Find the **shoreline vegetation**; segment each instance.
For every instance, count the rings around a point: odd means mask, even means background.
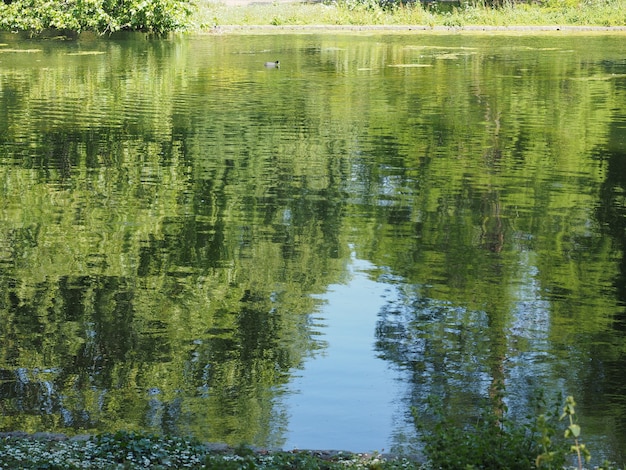
[[[280,26],[258,25],[230,25],[216,26],[208,30],[198,31],[197,34],[273,34],[316,33],[326,32],[331,33],[424,33],[442,34],[459,33],[477,34],[481,33],[541,34],[565,33],[570,34],[626,34],[626,26],[603,27],[599,26],[565,26],[557,25],[529,26],[517,25],[505,26],[471,25],[454,27],[448,26],[396,25],[312,25],[286,25]]]
[[[545,0],[541,1],[481,0],[454,2],[446,1],[423,3],[419,1],[404,2],[400,0],[334,0],[330,1],[264,0],[133,0],[121,2],[69,0],[62,2],[49,2],[45,0],[4,0],[0,5],[0,32],[27,32],[36,37],[44,31],[47,38],[51,31],[58,31],[58,36],[73,37],[82,31],[106,35],[120,31],[141,31],[160,35],[172,32],[205,33],[231,32],[338,31],[369,31],[496,32],[500,31],[529,32],[626,32],[626,0]]]
[[[389,454],[369,453],[359,453],[331,450],[298,450],[266,449],[247,446],[233,447],[218,443],[201,443],[190,439],[168,436],[159,436],[138,432],[120,432],[115,433],[69,436],[57,433],[43,433],[8,432],[0,433],[0,469],[92,469],[160,469],[175,468],[229,470],[257,469],[342,470],[346,469],[407,470],[417,470],[427,468],[414,456],[397,456]]]
[[[536,405],[547,408],[533,421],[521,422],[509,417],[503,399],[504,386],[493,399],[494,409],[485,410],[472,426],[459,427],[454,417],[446,414],[441,404],[434,396],[431,405],[435,420],[435,427],[423,426],[421,412],[412,409],[424,445],[423,454],[404,454],[360,453],[332,450],[300,450],[266,449],[242,445],[234,447],[218,443],[203,443],[191,438],[151,434],[140,431],[121,431],[92,435],[87,434],[73,436],[57,433],[0,432],[0,469],[158,469],[179,468],[225,470],[334,470],[357,469],[382,470],[426,470],[443,469],[454,470],[485,469],[499,470],[504,468],[522,470],[544,469],[549,470],[586,469],[591,459],[591,452],[581,440],[581,427],[577,424],[576,403],[572,395],[566,398],[562,407],[556,404],[564,401],[561,396],[550,406],[541,391],[536,398]],[[617,470],[621,467],[605,460],[601,466],[590,467],[599,470]]]
[[[447,2],[419,3],[386,3],[381,6],[381,0],[341,0],[330,2],[304,3],[281,0],[270,3],[257,3],[253,0],[225,0],[221,2],[200,1],[197,5],[188,30],[194,32],[234,32],[327,31],[369,31],[496,32],[500,31],[531,32],[554,31],[571,32],[626,32],[626,0],[593,0],[589,1],[547,0],[543,2],[505,2],[496,7],[483,2],[454,4]]]

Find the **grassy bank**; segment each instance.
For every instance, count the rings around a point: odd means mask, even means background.
[[[469,4],[441,13],[435,8],[423,6],[419,3],[382,8],[376,1],[341,0],[327,3],[305,3],[291,2],[236,4],[199,0],[191,20],[191,29],[197,31],[210,31],[220,26],[231,25],[305,26],[310,25],[364,25],[381,26],[419,25],[430,28],[439,27],[495,26],[499,27],[516,26],[551,26],[555,25],[572,26],[625,27],[626,23],[626,0],[595,0],[587,1],[549,0],[545,2],[521,3],[508,3],[500,8],[493,8],[480,4]]]
[[[461,5],[453,8],[444,2],[438,6],[435,0],[427,5],[416,1],[405,3],[401,0],[135,0],[120,2],[69,0],[62,2],[51,2],[44,0],[6,0],[0,3],[0,31],[25,31],[36,35],[47,29],[66,33],[78,33],[88,31],[105,34],[129,30],[160,34],[174,31],[215,32],[219,27],[230,26],[248,27],[252,26],[333,27],[341,26],[386,27],[418,26],[422,29],[483,27],[498,28],[516,26],[535,27],[548,26],[605,27],[626,27],[626,0],[530,0],[526,1],[502,0],[503,4],[497,8],[491,7],[479,0],[461,0]]]

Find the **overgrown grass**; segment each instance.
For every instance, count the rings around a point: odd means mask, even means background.
[[[423,6],[418,2],[382,8],[375,0],[340,0],[322,3],[264,3],[235,6],[227,6],[218,0],[199,0],[196,4],[196,10],[192,16],[192,30],[207,31],[217,26],[232,25],[244,26],[251,25],[295,26],[312,25],[417,25],[430,27],[497,26],[551,26],[555,25],[582,26],[626,26],[626,0],[550,0],[526,3],[506,2],[501,8],[492,8],[480,2],[469,3],[445,13],[438,13],[436,9]]]

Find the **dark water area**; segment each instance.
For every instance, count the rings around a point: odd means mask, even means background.
[[[276,34],[270,35],[195,36],[158,41],[135,35],[120,39],[26,40],[0,35],[0,431],[102,432],[123,429],[194,436],[202,440],[285,448],[340,448],[358,451],[412,449],[418,439],[412,412],[427,417],[429,396],[439,396],[450,415],[472,421],[503,383],[510,415],[526,416],[537,391],[575,396],[584,439],[596,460],[626,461],[626,204],[626,60],[623,35]],[[280,59],[280,67],[268,69],[263,63]]]

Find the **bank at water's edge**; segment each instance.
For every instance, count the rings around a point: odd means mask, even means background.
[[[617,31],[626,27],[626,0],[610,0],[602,3],[594,2],[566,5],[562,2],[548,1],[540,3],[513,3],[496,8],[483,4],[464,2],[463,6],[441,1],[442,7],[425,5],[421,3],[361,1],[340,0],[335,2],[297,2],[289,0],[280,0],[269,3],[250,0],[224,0],[220,2],[202,1],[196,4],[189,23],[190,29],[194,31],[235,30],[258,31],[259,26],[270,27],[273,31],[310,29],[318,31],[323,29],[352,31],[369,30],[456,31],[504,31],[527,32],[552,31]]]
[[[227,469],[319,469],[334,470],[371,468],[382,469],[418,469],[423,466],[415,459],[375,453],[360,454],[344,451],[318,450],[271,450],[244,446],[233,448],[223,444],[200,443],[175,437],[159,437],[141,433],[123,432],[95,436],[81,435],[70,437],[62,434],[13,432],[0,434],[0,469],[20,468],[25,469],[57,468],[69,469],[90,468],[113,469],[117,468],[132,469],[154,468]]]

